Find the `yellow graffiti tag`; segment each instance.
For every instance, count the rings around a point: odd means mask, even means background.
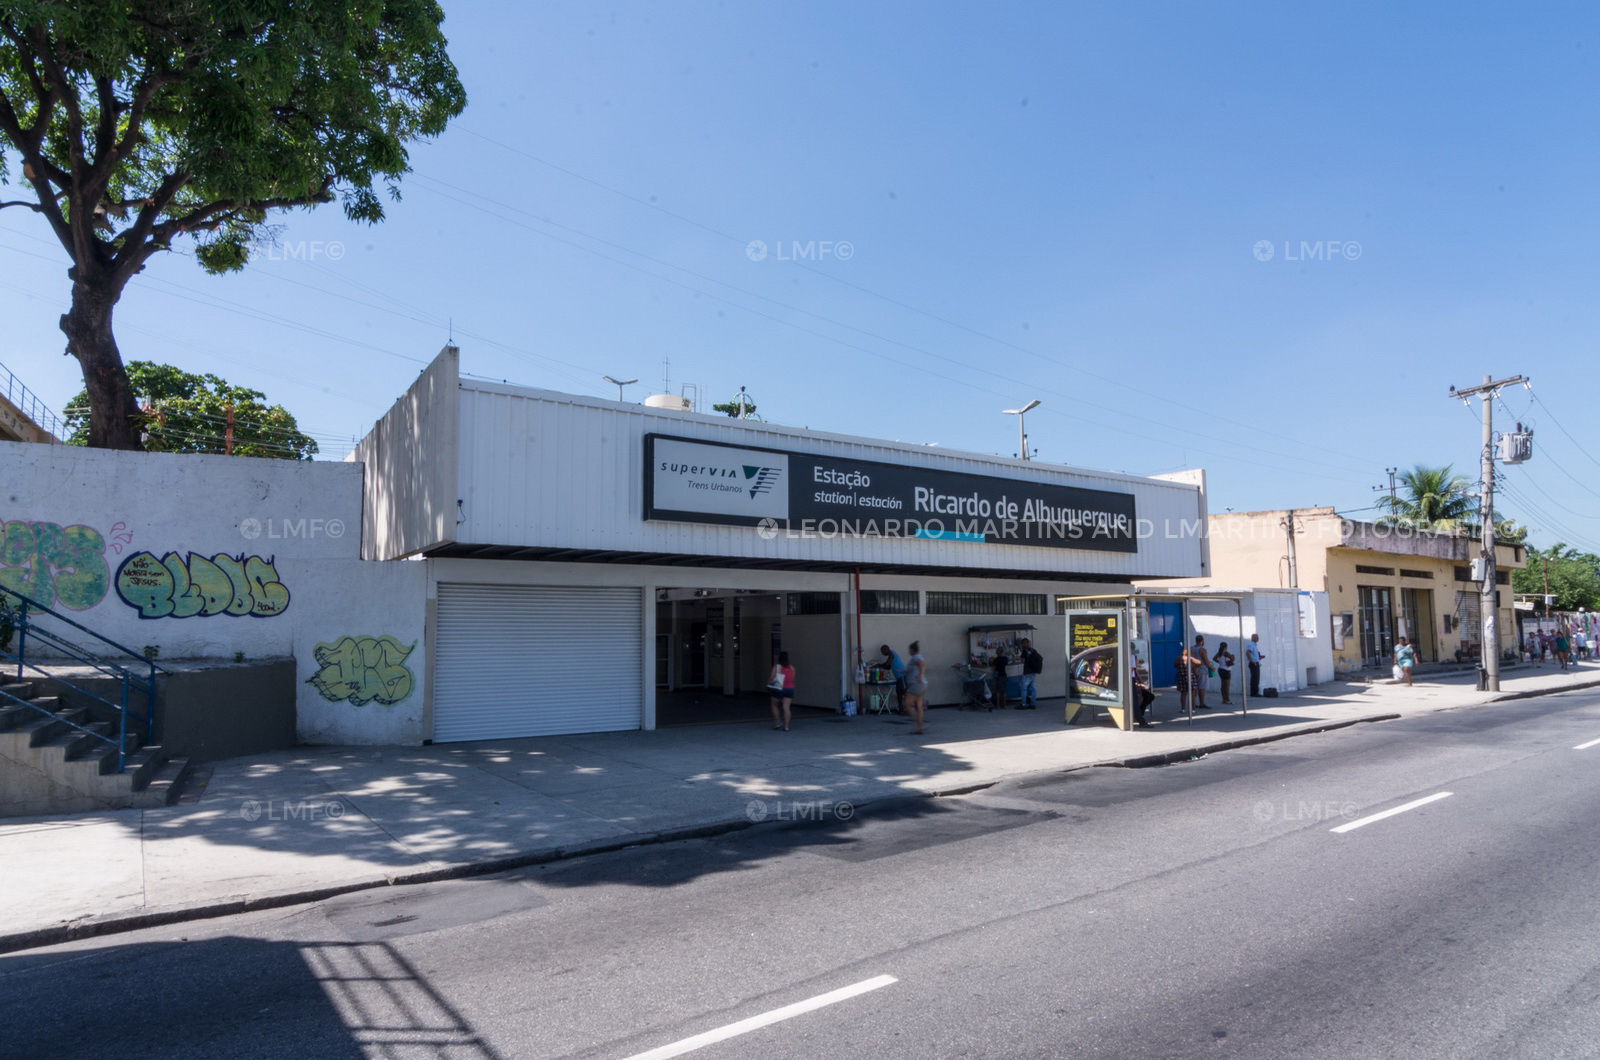
[[[190,552],[186,560],[174,551],[159,559],[148,551],[129,556],[117,570],[116,589],[122,600],[139,611],[140,618],[211,616],[218,615],[269,617],[283,613],[290,601],[289,590],[279,582],[274,561],[256,556],[218,554],[209,558]]]
[[[405,646],[389,635],[356,637],[345,636],[332,643],[318,643],[312,653],[320,669],[307,680],[325,698],[331,701],[348,701],[357,707],[372,702],[390,706],[407,698],[414,688],[414,675],[403,663],[416,645]]]

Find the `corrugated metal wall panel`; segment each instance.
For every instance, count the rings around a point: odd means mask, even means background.
[[[642,724],[642,632],[641,591],[627,588],[567,588],[439,584],[434,682],[434,741],[444,742],[637,729]]]
[[[464,430],[461,493],[468,503],[456,539],[479,544],[598,549],[806,561],[968,567],[979,577],[987,569],[1020,569],[1113,577],[1189,577],[1200,575],[1201,541],[1183,528],[1198,526],[1200,493],[1191,485],[1037,463],[1027,464],[840,437],[756,423],[677,414],[594,399],[469,383],[461,390]],[[753,528],[643,521],[643,438],[647,433],[860,459],[1135,494],[1138,516],[1149,531],[1136,554],[1052,548],[905,539],[762,539]]]

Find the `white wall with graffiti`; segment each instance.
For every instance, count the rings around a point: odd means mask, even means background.
[[[421,740],[425,578],[421,563],[372,563],[359,560],[362,465],[106,451],[0,441],[0,583],[141,654],[153,653],[157,661],[296,659],[300,691],[296,707],[302,740],[319,743],[415,743]]]

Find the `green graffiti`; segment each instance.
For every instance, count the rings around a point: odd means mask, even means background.
[[[223,615],[269,617],[284,613],[290,602],[289,590],[279,582],[274,560],[253,556],[218,554],[208,558],[191,552],[186,560],[174,551],[159,559],[151,552],[140,552],[128,557],[117,570],[116,587],[121,600],[138,610],[142,619]]]
[[[337,702],[346,700],[359,707],[373,701],[383,705],[393,705],[407,698],[414,688],[414,676],[404,662],[416,645],[405,646],[390,635],[356,637],[345,636],[332,643],[318,643],[312,652],[320,669],[307,680],[326,699]]]
[[[100,603],[109,588],[110,570],[105,556],[106,542],[100,532],[85,525],[62,526],[52,523],[22,521],[0,523],[0,585],[27,596],[47,607],[59,606],[73,610],[86,610]]]

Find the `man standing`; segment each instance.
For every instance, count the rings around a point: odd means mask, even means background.
[[[1261,695],[1260,686],[1261,662],[1263,655],[1259,647],[1259,633],[1252,633],[1249,643],[1245,646],[1247,661],[1249,684],[1249,697],[1258,699]]]
[[[1021,703],[1017,709],[1037,709],[1037,677],[1042,671],[1044,661],[1042,655],[1033,648],[1029,639],[1024,638],[1019,642],[1020,656],[1023,667],[1023,671],[1019,679],[1021,699]]]

